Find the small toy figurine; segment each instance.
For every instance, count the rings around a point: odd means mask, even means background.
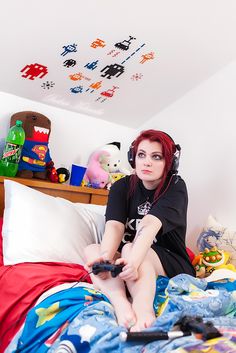
[[[108,152],[104,151],[100,151],[98,152],[94,152],[90,157],[87,165],[87,169],[84,177],[84,181],[83,184],[90,186],[94,188],[106,188],[106,187],[110,182],[110,177],[109,172],[102,168],[101,161],[101,159],[106,155],[108,155]]]
[[[63,167],[60,168],[57,169],[57,171],[56,169],[58,177],[58,181],[59,183],[63,183],[67,181],[69,179],[70,175],[70,174],[69,170]]]
[[[210,249],[206,248],[205,248],[204,252],[200,252],[194,259],[192,263],[196,271],[196,276],[200,278],[203,278],[209,276],[214,270],[223,268],[233,270],[231,271],[236,271],[235,267],[231,264],[229,262],[230,258],[230,254],[226,251],[220,250],[215,246]]]
[[[10,124],[11,126],[15,125],[16,120],[21,120],[23,128],[25,132],[25,139],[18,168],[17,176],[25,178],[51,179],[51,173],[53,174],[52,179],[55,180],[55,171],[53,172],[54,164],[51,158],[48,145],[51,128],[51,121],[44,115],[36,112],[30,111],[24,111],[13,114],[11,118]]]
[[[95,188],[105,188],[109,189],[113,183],[128,174],[130,174],[130,172],[121,167],[120,142],[113,142],[102,146],[96,150],[90,155],[87,166],[87,170],[82,184],[83,185],[91,186]]]

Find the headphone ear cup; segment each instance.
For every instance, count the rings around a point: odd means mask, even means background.
[[[179,159],[178,157],[174,155],[173,158],[171,169],[172,173],[175,173],[173,174],[177,173],[179,165]]]
[[[171,174],[177,174],[178,172],[179,163],[180,157],[180,149],[181,151],[180,146],[176,151],[174,155],[173,154],[173,158],[171,168],[170,170]]]
[[[127,152],[128,156],[128,161],[132,168],[134,169],[135,167],[135,159],[134,150],[132,146],[129,148],[128,154]]]

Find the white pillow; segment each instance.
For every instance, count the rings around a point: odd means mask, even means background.
[[[85,204],[76,204],[64,199],[47,195],[31,188],[10,180],[4,180],[5,192],[5,208],[4,212],[2,233],[3,237],[3,256],[4,264],[8,265],[25,262],[62,262],[84,264],[83,250],[87,245],[99,242],[104,230],[105,219],[104,215],[105,211],[105,206],[96,205],[97,210],[100,208],[99,212],[95,212]]]
[[[197,246],[200,251],[204,251],[205,248],[210,248],[213,246],[217,246],[221,250],[229,252],[230,256],[230,263],[236,266],[236,230],[231,229],[228,227],[223,225],[219,222],[211,215],[209,215],[207,220],[206,225],[203,230],[198,237],[197,242]]]

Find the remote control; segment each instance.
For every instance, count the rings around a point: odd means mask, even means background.
[[[122,268],[125,266],[123,264],[119,265],[115,265],[108,262],[105,262],[101,263],[94,263],[92,267],[92,273],[96,275],[101,272],[105,272],[110,271],[112,277],[116,277],[118,274],[122,272]]]

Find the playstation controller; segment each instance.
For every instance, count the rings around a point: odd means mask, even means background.
[[[121,273],[124,266],[124,264],[117,265],[113,264],[112,264],[108,261],[106,262],[98,263],[94,263],[92,267],[92,273],[95,275],[99,274],[101,272],[106,272],[110,271],[112,277],[115,277],[119,275],[119,273]]]

